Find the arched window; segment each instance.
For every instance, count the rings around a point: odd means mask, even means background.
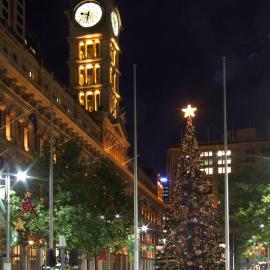
[[[79,71],[79,85],[82,86],[85,84],[85,73],[83,68],[80,68]]]
[[[79,103],[82,105],[86,104],[85,103],[85,96],[83,92],[80,92],[79,95]]]
[[[49,137],[47,133],[43,133],[40,137],[40,145],[39,143],[40,147],[39,151],[42,152],[43,152],[44,148],[44,144],[49,140]]]
[[[27,151],[31,150],[29,148],[29,132],[28,127],[24,127],[24,147],[25,151],[29,152]]]
[[[6,139],[9,141],[11,141],[11,119],[10,115],[7,114],[5,118],[6,120]]]
[[[80,49],[79,53],[80,55],[79,56],[80,60],[84,60],[85,58],[85,45],[84,44],[80,44]]]
[[[28,142],[29,150],[33,152],[35,151],[35,132],[34,127],[32,123],[29,123],[28,126]]]
[[[96,83],[100,83],[100,66],[99,65],[95,67],[95,74],[96,76],[95,81]]]
[[[5,127],[6,119],[5,114],[5,110],[4,106],[2,109],[0,106],[0,135],[2,138],[5,137]]]
[[[93,44],[88,44],[87,47],[87,58],[90,59],[94,58],[94,51]]]
[[[93,68],[88,68],[87,71],[87,84],[89,85],[93,84]]]
[[[29,115],[28,130],[29,142],[29,146],[31,151],[34,152],[37,150],[37,119],[35,113],[33,113]]]
[[[98,42],[96,43],[95,44],[95,57],[100,58],[101,56],[101,52],[100,47],[101,47],[99,42]]]
[[[21,145],[23,144],[24,136],[24,127],[23,127],[24,125],[23,121],[18,120],[16,127],[17,130],[16,131],[17,143]]]
[[[95,94],[95,111],[99,111],[100,109],[101,104],[100,99],[100,91],[96,91]]]
[[[86,109],[90,112],[92,112],[94,109],[94,97],[92,92],[87,92],[87,100]]]
[[[11,132],[11,139],[14,143],[17,139],[17,133],[16,135],[17,129],[17,123],[18,125],[16,118],[17,114],[16,116],[15,112],[13,112],[9,115],[11,115],[10,121],[11,120],[10,124]]]

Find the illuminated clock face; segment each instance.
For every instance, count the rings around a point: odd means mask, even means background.
[[[111,21],[113,32],[115,36],[118,36],[119,32],[119,22],[117,14],[115,11],[112,11],[111,16]]]
[[[102,10],[100,6],[96,3],[92,2],[83,2],[75,11],[75,19],[78,24],[83,27],[91,27],[97,24],[100,20],[102,16]]]

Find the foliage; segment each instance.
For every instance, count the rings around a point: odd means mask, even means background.
[[[187,126],[181,150],[179,155],[176,179],[172,184],[170,192],[170,200],[164,227],[164,233],[163,237],[165,241],[164,248],[157,261],[159,268],[168,270],[175,269],[216,269],[218,264],[222,262],[222,249],[220,245],[223,241],[221,234],[221,224],[218,214],[217,209],[214,208],[210,182],[205,178],[205,173],[201,171],[201,162],[200,155],[194,129],[190,116],[187,122]]]
[[[54,236],[65,235],[67,243],[69,247],[76,247],[83,251],[96,256],[104,249],[110,248],[117,251],[127,243],[131,227],[132,201],[128,194],[128,185],[126,180],[113,163],[108,160],[100,158],[97,160],[90,161],[83,159],[84,155],[82,147],[75,142],[71,140],[64,143],[60,141],[55,144],[55,151],[56,161],[54,167]],[[13,214],[15,222],[21,219],[25,222],[25,230],[21,232],[25,239],[33,233],[42,238],[47,238],[48,234],[48,183],[43,180],[48,179],[49,165],[49,146],[45,144],[44,153],[32,164],[31,174],[38,176],[36,180],[31,181],[29,189],[33,190],[33,199],[36,206],[36,216],[26,213],[22,215],[20,211],[21,200],[18,196],[14,196],[13,201]]]
[[[231,231],[234,236],[235,252],[238,257],[248,257],[252,254],[254,254],[254,239],[256,239],[256,247],[261,244],[270,240],[270,193],[270,165],[268,160],[262,160],[251,165],[243,166],[230,175],[229,180],[230,208],[230,223]],[[219,179],[219,196],[222,204],[221,209],[223,209],[223,197],[224,192],[223,187],[223,179]],[[259,226],[263,224],[263,228]]]

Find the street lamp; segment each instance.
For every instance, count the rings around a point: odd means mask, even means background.
[[[16,177],[18,181],[22,181],[25,182],[27,177],[27,173],[24,171],[19,171],[16,175]]]
[[[141,229],[140,227],[141,231],[142,232],[147,232],[149,228],[148,227],[147,225],[142,225]]]
[[[7,168],[7,173],[5,173],[6,177],[5,176],[5,180],[6,200],[6,261],[4,264],[4,270],[11,270],[10,253],[10,209],[10,178],[9,165]],[[27,177],[27,176],[26,172],[20,171],[15,175],[17,181],[25,181]]]

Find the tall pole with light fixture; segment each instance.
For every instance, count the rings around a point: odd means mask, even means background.
[[[225,190],[225,270],[229,270],[230,268],[230,252],[229,247],[230,249],[229,234],[229,199],[228,178],[228,170],[227,149],[227,111],[226,90],[226,57],[222,57],[223,67],[223,97],[224,117],[224,148],[225,168],[224,180]]]
[[[50,112],[50,151],[49,178],[49,249],[53,249],[53,103],[51,99]]]
[[[10,178],[10,171],[9,164],[6,165],[7,170],[5,178],[6,204],[6,261],[4,264],[4,270],[11,270],[10,251],[10,236],[11,232],[10,219],[10,183],[11,179]],[[25,181],[27,176],[25,172],[18,172],[16,176],[17,180]]]
[[[7,163],[7,171],[5,180],[6,198],[6,262],[4,266],[4,270],[11,270],[10,253],[10,177],[9,170],[9,166]]]
[[[139,270],[139,241],[138,236],[139,238],[138,231],[138,180],[137,159],[137,103],[136,82],[136,64],[134,64],[134,270]]]

